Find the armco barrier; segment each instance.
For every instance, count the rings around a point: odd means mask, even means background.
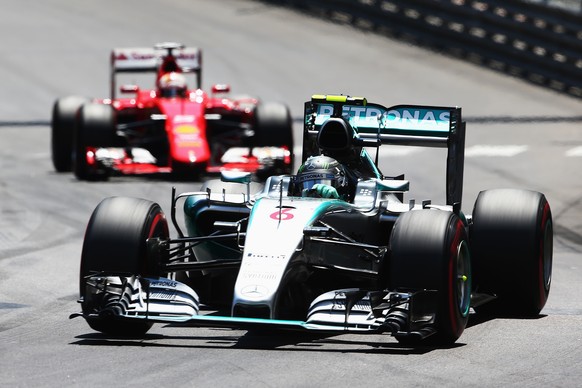
[[[582,15],[517,0],[490,1],[479,0],[261,0],[265,2],[296,8],[310,14],[407,41],[460,57],[475,63],[498,70],[582,99]]]

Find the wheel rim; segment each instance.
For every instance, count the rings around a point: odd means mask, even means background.
[[[147,238],[152,238],[156,237],[167,238],[169,235],[169,231],[168,226],[165,220],[165,215],[161,212],[157,213],[151,223]]]
[[[471,288],[471,279],[470,256],[467,242],[463,240],[458,247],[456,265],[457,281],[456,279],[457,295],[457,303],[459,310],[463,317],[467,316],[470,308]]]
[[[151,220],[147,234],[146,240],[152,238],[158,238],[167,239],[169,236],[169,231],[165,216],[163,212],[159,208],[155,214],[153,219]],[[148,273],[150,275],[158,276],[163,275],[158,271],[153,271],[153,269],[149,268],[152,264],[148,262],[145,266],[147,268],[144,268]],[[166,272],[164,275],[168,275]]]

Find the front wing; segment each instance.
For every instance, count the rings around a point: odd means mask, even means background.
[[[189,166],[195,172],[201,172],[200,168],[210,174],[218,173],[222,171],[241,171],[262,174],[263,176],[284,174],[290,172],[292,167],[292,150],[279,147],[256,147],[250,150],[244,147],[234,147],[226,151],[216,165],[206,162],[192,162]],[[88,160],[88,164],[98,169],[102,169],[122,175],[145,175],[171,173],[174,169],[169,165],[160,165],[157,160],[148,150],[141,148],[134,148],[130,149],[110,147],[90,149],[88,155],[93,155]]]
[[[71,318],[81,316],[88,320],[113,319],[136,319],[159,323],[180,324],[197,327],[214,327],[244,329],[257,329],[264,328],[337,334],[342,333],[386,333],[399,337],[413,337],[424,338],[436,332],[433,327],[436,314],[436,291],[425,290],[413,292],[368,291],[359,289],[346,289],[330,291],[319,296],[312,302],[305,321],[206,315],[200,314],[200,303],[198,295],[189,287],[177,281],[164,278],[142,278],[138,276],[115,276],[93,275],[86,279],[86,287],[83,301],[84,313],[72,314]]]

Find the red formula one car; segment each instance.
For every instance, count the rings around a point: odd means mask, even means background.
[[[52,116],[52,161],[57,172],[73,171],[77,178],[83,180],[105,179],[113,174],[137,174],[174,173],[186,177],[196,178],[202,173],[211,173],[226,170],[253,172],[260,178],[279,173],[289,173],[292,167],[293,149],[292,120],[287,106],[277,103],[263,103],[254,98],[229,99],[230,86],[220,84],[213,85],[210,95],[201,89],[201,50],[196,48],[188,48],[176,43],[161,43],[152,48],[132,48],[114,49],[111,56],[111,98],[94,100],[73,96],[58,99],[54,104]],[[116,98],[117,77],[121,73],[136,73],[157,72],[156,89],[142,89],[136,85],[122,85],[119,91],[129,97]],[[195,76],[196,89],[189,89],[185,77],[190,73]]]

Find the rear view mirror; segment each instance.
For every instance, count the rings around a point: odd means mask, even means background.
[[[222,93],[226,93],[230,92],[230,85],[226,84],[214,84],[212,87],[212,92],[213,94]]]
[[[229,171],[222,171],[221,174],[221,181],[225,182],[238,183],[247,184],[251,182],[251,175],[253,175],[249,172]]]
[[[122,85],[120,88],[120,92],[123,93],[137,93],[139,89],[140,88],[136,85],[130,84],[126,85]]]

